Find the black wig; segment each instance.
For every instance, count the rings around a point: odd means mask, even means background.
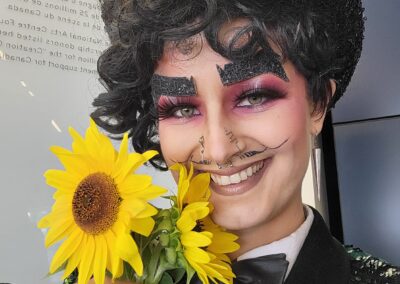
[[[157,135],[157,114],[151,94],[150,81],[157,63],[162,56],[165,43],[172,42],[178,47],[191,48],[187,39],[201,32],[211,47],[218,53],[232,61],[254,56],[260,49],[270,48],[269,44],[273,43],[278,49],[283,61],[288,59],[306,79],[309,97],[314,103],[316,110],[322,112],[333,105],[343,94],[353,73],[361,52],[364,26],[363,11],[360,0],[195,0],[102,0],[102,16],[112,45],[98,59],[98,71],[106,92],[99,95],[93,102],[95,110],[91,115],[97,124],[116,137],[125,132],[129,131],[134,150],[140,153],[150,149],[158,150],[161,154],[150,162],[157,168],[166,169]],[[243,27],[228,45],[220,42],[218,34],[222,25],[235,19],[246,19],[249,24]],[[335,79],[337,86],[335,96],[331,98],[330,79]],[[248,36],[247,44],[234,44],[244,35]]]

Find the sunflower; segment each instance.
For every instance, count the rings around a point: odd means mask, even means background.
[[[182,245],[185,258],[189,264],[196,272],[202,283],[209,283],[209,279],[214,282],[219,281],[223,283],[232,283],[234,276],[230,266],[230,260],[226,254],[237,250],[240,246],[234,241],[238,238],[233,234],[226,232],[212,221],[210,214],[213,209],[212,204],[208,202],[211,193],[209,187],[210,175],[205,173],[198,174],[193,178],[193,167],[191,164],[189,174],[182,164],[176,164],[170,169],[179,171],[179,176],[177,200],[177,205],[180,216],[176,223],[177,227],[180,232],[180,240]]]
[[[137,168],[157,154],[157,151],[149,151],[142,154],[134,153],[128,153],[128,135],[124,134],[118,153],[114,148],[110,140],[98,130],[93,120],[90,120],[90,126],[87,130],[85,137],[80,136],[72,127],[69,131],[73,139],[72,151],[56,146],[51,147],[51,150],[58,158],[66,170],[49,170],[44,174],[47,184],[57,189],[54,195],[55,202],[50,213],[42,218],[38,224],[38,228],[49,228],[45,240],[45,246],[49,247],[59,241],[64,240],[52,259],[49,270],[51,274],[62,268],[66,268],[63,277],[67,277],[77,268],[79,272],[78,284],[87,283],[93,274],[96,283],[104,283],[106,271],[110,272],[115,279],[123,274],[123,261],[128,262],[139,276],[143,274],[143,263],[137,245],[131,235],[131,231],[147,236],[152,232],[154,221],[152,217],[158,210],[147,202],[163,194],[167,190],[151,184],[151,176],[134,174]]]

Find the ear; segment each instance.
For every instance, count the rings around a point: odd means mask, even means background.
[[[325,109],[315,113],[313,113],[311,118],[312,120],[312,125],[311,129],[312,133],[311,134],[315,136],[319,134],[321,132],[326,114],[327,110],[327,108],[325,108]],[[330,102],[335,94],[336,88],[336,84],[335,80],[331,79],[330,80],[330,92],[329,96],[327,96],[329,99]]]

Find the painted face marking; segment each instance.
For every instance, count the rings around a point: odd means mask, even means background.
[[[289,138],[285,139],[282,143],[275,147],[270,147],[263,145],[263,149],[261,150],[253,150],[245,152],[240,152],[235,154],[225,162],[223,163],[219,163],[215,161],[214,162],[216,164],[219,169],[221,169],[229,167],[233,167],[233,164],[235,157],[239,158],[240,160],[244,160],[244,159],[256,156],[265,152],[268,150],[274,150],[278,149],[288,142]],[[193,160],[193,154],[189,159],[188,161],[195,163],[193,164],[206,165],[211,165],[214,161],[201,158],[203,159],[197,161]],[[203,136],[199,139],[204,138]],[[204,140],[202,141],[204,144]],[[200,139],[199,141],[200,144]]]
[[[239,153],[241,153],[241,150],[238,144],[239,142],[237,138],[235,136],[232,131],[231,131],[226,128],[224,128],[225,134],[228,138],[231,144],[233,144],[234,143]]]
[[[196,96],[196,90],[195,83],[192,77],[188,78],[184,77],[172,77],[162,76],[154,73],[150,82],[152,96],[155,103],[157,102],[160,96],[180,97],[181,96]]]
[[[248,151],[243,153],[239,153],[241,154],[237,156],[242,160],[249,158],[262,153],[268,150],[275,150],[279,148],[285,144],[287,141],[288,143],[289,138],[288,138],[279,145],[275,147],[268,147],[264,145],[264,149],[260,150],[257,151],[257,150]]]
[[[196,162],[197,161],[193,161],[193,155],[191,156],[190,161],[196,164],[209,165],[211,164],[211,161],[209,160],[204,159],[205,146],[204,145],[205,140],[204,136],[201,136],[198,141],[201,147],[200,152],[201,156],[201,160]]]
[[[216,66],[222,82],[224,86],[230,85],[247,80],[256,76],[267,73],[272,73],[288,83],[289,80],[280,61],[280,57],[276,53],[271,50],[261,52],[255,55],[255,57],[234,62],[227,64],[226,63],[222,69],[219,65]]]

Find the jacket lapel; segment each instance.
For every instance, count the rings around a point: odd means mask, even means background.
[[[342,245],[335,239],[331,235],[324,221],[321,216],[316,210],[312,208],[314,215],[313,223],[292,269],[285,282],[285,284],[343,284],[348,283],[350,278],[350,262],[347,254]]]

